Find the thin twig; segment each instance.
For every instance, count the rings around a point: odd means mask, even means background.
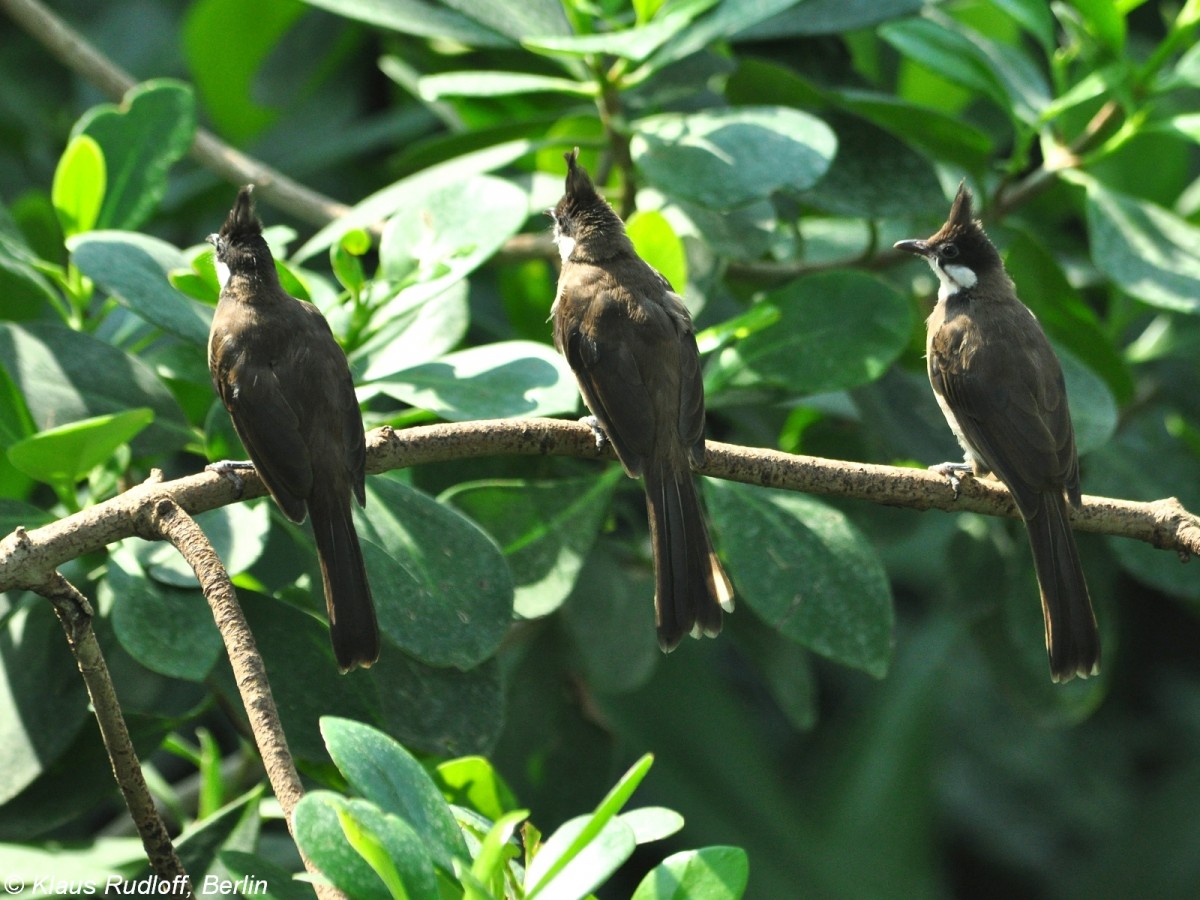
[[[137,513],[142,537],[168,540],[193,569],[221,634],[244,708],[272,789],[283,809],[288,829],[295,841],[294,811],[304,792],[278,713],[263,662],[224,565],[197,523],[174,500],[164,497],[144,502]],[[338,889],[326,883],[319,869],[295,842],[304,865],[318,879],[314,884],[318,897],[333,899],[345,897]]]
[[[86,597],[59,573],[51,569],[39,584],[28,584],[29,589],[51,601],[66,635],[68,644],[83,678],[113,772],[153,870],[163,884],[172,886],[174,895],[194,897],[191,881],[179,858],[145,781],[104,656],[92,628],[93,611]]]
[[[192,146],[192,155],[199,163],[235,186],[254,182],[258,197],[272,206],[316,227],[321,227],[349,211],[348,206],[316,192],[224,142],[210,131],[198,127]],[[120,101],[137,82],[133,77],[94,47],[77,31],[37,0],[0,0],[0,8],[40,43],[62,64],[98,88],[115,101]]]

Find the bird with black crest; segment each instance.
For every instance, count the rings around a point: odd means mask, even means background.
[[[610,442],[627,474],[644,480],[656,582],[655,602],[658,642],[665,651],[674,648],[685,634],[716,636],[722,626],[722,610],[733,611],[734,592],[711,543],[691,471],[705,459],[705,402],[699,355],[689,311],[667,280],[638,256],[619,216],[596,190],[575,149],[564,155],[568,168],[564,195],[551,213],[562,266],[552,310],[554,341],[573,371],[599,437]]]
[[[291,297],[282,286],[252,202],[252,186],[244,186],[220,231],[206,238],[214,247],[221,292],[210,330],[208,360],[213,383],[254,466],[282,512],[293,522],[311,521],[320,566],[335,658],[340,671],[369,666],[378,659],[381,639],[360,544],[352,518],[352,499],[365,504],[365,441],[363,424],[347,360],[323,315],[313,304]]]
[[[972,212],[972,194],[960,183],[947,222],[928,239],[899,241],[896,248],[924,257],[939,281],[938,301],[927,321],[927,370],[938,404],[965,454],[965,460],[930,467],[956,480],[960,473],[993,474],[1008,488],[1027,529],[1043,606],[1046,644],[1052,678],[1056,683],[1099,673],[1101,642],[1071,525],[1071,507],[1079,508],[1081,498],[1077,449],[1061,365],[1034,314],[1021,301],[997,251]]]

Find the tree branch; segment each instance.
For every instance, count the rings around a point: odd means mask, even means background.
[[[889,506],[1018,517],[1007,489],[997,482],[965,477],[957,495],[945,478],[925,470],[831,460],[709,441],[707,463],[697,471],[711,477],[820,495],[845,497]],[[135,524],[140,504],[169,497],[190,515],[267,493],[256,475],[248,472],[240,495],[230,478],[208,471],[169,482],[142,484],[110,500],[29,532],[21,527],[0,541],[0,591],[31,588],[68,560],[137,534]],[[615,459],[610,450],[597,451],[591,430],[581,423],[556,419],[526,418],[438,424],[397,431],[385,426],[367,434],[367,472],[374,473],[426,463],[501,455],[558,455],[594,459]],[[1172,497],[1147,503],[1085,495],[1082,509],[1074,513],[1073,525],[1077,530],[1133,538],[1187,557],[1200,553],[1200,519]]]
[[[316,227],[321,227],[349,211],[350,207],[312,190],[231,146],[206,129],[198,128],[192,145],[192,156],[199,163],[235,186],[254,182],[257,196],[272,206]],[[0,8],[41,44],[61,63],[118,102],[137,83],[133,77],[94,47],[77,31],[37,0],[0,0]]]
[[[62,626],[86,687],[112,770],[154,872],[166,884],[181,888],[181,896],[194,897],[191,881],[179,858],[145,781],[104,656],[92,628],[93,610],[87,598],[58,572],[50,570],[38,585],[30,585],[30,589],[51,601]]]
[[[199,526],[177,503],[165,496],[154,499],[148,498],[140,504],[136,515],[140,533],[148,539],[164,539],[173,545],[193,569],[221,634],[244,708],[271,786],[284,811],[286,822],[306,869],[319,879],[313,884],[319,897],[335,900],[345,897],[338,889],[326,883],[320,871],[301,849],[295,835],[294,810],[304,793],[275,704],[263,662],[224,565]]]

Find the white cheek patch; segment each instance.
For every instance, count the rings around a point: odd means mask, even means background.
[[[944,266],[946,274],[961,288],[972,288],[977,282],[977,277],[973,270],[966,266],[960,265],[950,264]]]
[[[226,264],[218,260],[214,259],[215,268],[219,284],[223,291],[230,277],[230,269]]]
[[[971,288],[976,284],[978,279],[973,270],[965,266],[952,264],[941,266],[931,258],[928,263],[940,282],[938,297],[943,301],[956,294],[961,290]]]
[[[576,243],[575,239],[556,232],[554,240],[558,247],[562,261],[566,262],[575,248]]]

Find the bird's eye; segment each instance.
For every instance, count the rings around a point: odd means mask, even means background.
[[[939,252],[941,257],[945,259],[955,259],[959,254],[959,249],[955,243],[950,242],[945,244],[941,247]]]

